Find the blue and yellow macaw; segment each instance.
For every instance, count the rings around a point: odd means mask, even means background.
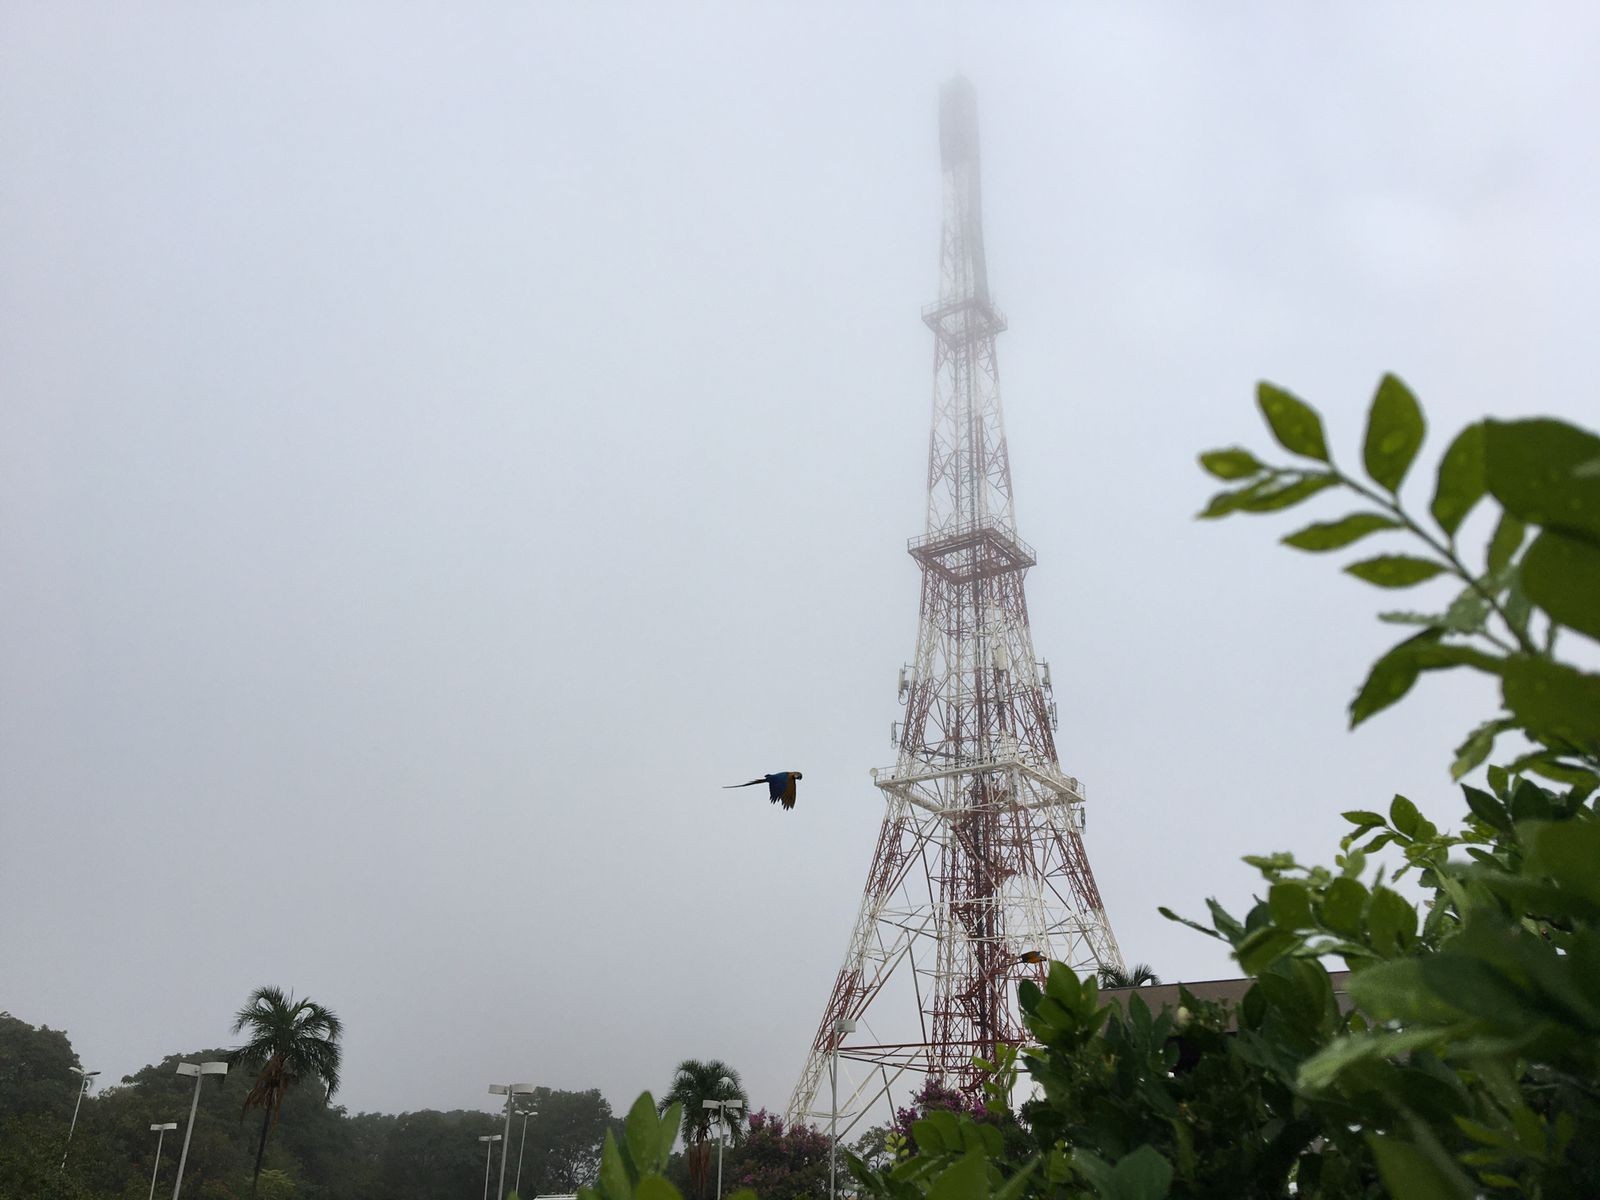
[[[796,795],[796,782],[802,778],[802,773],[798,771],[790,771],[771,774],[737,785],[725,785],[724,789],[746,787],[766,783],[769,789],[769,802],[781,804],[786,811],[795,807]]]

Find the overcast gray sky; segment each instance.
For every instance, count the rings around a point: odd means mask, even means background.
[[[1274,546],[1291,520],[1194,524],[1209,490],[1194,453],[1237,440],[1264,447],[1251,389],[1269,376],[1318,403],[1351,460],[1372,385],[1389,368],[1413,383],[1433,422],[1417,497],[1448,434],[1477,415],[1551,411],[1593,422],[1600,290],[1599,17],[1590,5],[991,5],[76,4],[9,1],[0,23],[0,1009],[68,1031],[87,1064],[115,1078],[173,1051],[227,1043],[230,1015],[260,983],[294,987],[346,1018],[345,1102],[355,1109],[483,1106],[494,1079],[602,1089],[620,1107],[687,1056],[722,1056],[743,1070],[754,1103],[784,1107],[844,951],[883,807],[867,769],[891,763],[896,669],[912,653],[919,579],[903,545],[921,522],[932,347],[917,312],[937,291],[937,85],[960,70],[979,91],[991,284],[1012,325],[999,346],[1020,528],[1040,556],[1028,584],[1036,645],[1056,678],[1063,767],[1089,787],[1089,851],[1123,951],[1174,980],[1232,973],[1214,944],[1161,920],[1155,907],[1248,902],[1250,851],[1331,855],[1344,808],[1377,806],[1402,789],[1437,819],[1455,816],[1448,750],[1494,703],[1487,689],[1434,681],[1372,726],[1347,734],[1343,705],[1392,630],[1370,619],[1381,598],[1325,561]],[[806,772],[795,813],[719,786],[791,766]]]

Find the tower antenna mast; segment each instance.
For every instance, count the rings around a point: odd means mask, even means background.
[[[983,240],[976,98],[970,82],[956,78],[940,90],[940,128],[943,194],[939,300],[921,314],[934,336],[934,383],[924,532],[908,544],[922,577],[915,659],[901,674],[902,719],[893,726],[896,765],[873,775],[887,805],[851,939],[788,1109],[790,1122],[827,1118],[814,1107],[830,1068],[841,1021],[857,1030],[837,1051],[857,1076],[841,1110],[857,1119],[914,1073],[969,1091],[980,1083],[973,1056],[992,1060],[1000,1044],[1018,1044],[1024,1037],[1014,993],[1022,977],[1042,983],[1050,958],[1084,971],[1124,965],[1083,845],[1085,789],[1059,767],[1050,666],[1035,657],[1022,581],[1036,554],[1016,533],[1011,474],[1001,407],[995,340],[1007,322],[990,297]]]

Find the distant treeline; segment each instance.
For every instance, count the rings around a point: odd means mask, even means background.
[[[215,1048],[170,1055],[115,1084],[103,1082],[83,1099],[69,1147],[68,1132],[80,1077],[71,1068],[81,1065],[65,1033],[32,1025],[0,1012],[0,1200],[147,1200],[158,1143],[150,1125],[176,1121],[178,1128],[165,1134],[155,1195],[170,1196],[193,1092],[193,1082],[176,1074],[178,1062],[224,1059],[229,1051]],[[485,1150],[478,1136],[503,1132],[503,1118],[482,1112],[426,1110],[400,1114],[356,1113],[323,1102],[321,1087],[312,1083],[285,1105],[267,1146],[258,1200],[459,1200],[482,1186]],[[593,1178],[606,1132],[618,1124],[600,1091],[541,1090],[533,1097],[538,1112],[527,1121],[521,1195],[568,1193]],[[205,1078],[184,1174],[183,1196],[203,1200],[247,1200],[259,1132],[259,1118],[240,1121],[253,1073],[237,1069],[225,1077]],[[507,1187],[511,1185],[521,1133],[520,1119],[513,1126]]]

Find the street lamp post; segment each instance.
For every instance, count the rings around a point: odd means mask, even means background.
[[[484,1200],[487,1200],[488,1194],[490,1171],[492,1156],[492,1143],[503,1141],[501,1134],[494,1135],[482,1135],[477,1139],[486,1145],[486,1157],[484,1191]]]
[[[519,1152],[516,1176],[513,1192],[520,1197],[520,1178],[522,1167],[528,1120],[532,1116],[537,1112],[536,1108],[531,1108],[527,1110],[518,1110],[518,1115],[522,1116],[523,1122],[519,1144]]]
[[[64,1169],[70,1144],[78,1115],[82,1097],[90,1088],[93,1078],[98,1075],[99,1071],[86,1071],[80,1067],[75,1066],[70,1068],[73,1072],[79,1074],[81,1078],[67,1140],[63,1150],[63,1156],[59,1170]]]
[[[508,1147],[511,1116],[515,1097],[531,1094],[537,1089],[530,1082],[504,1085],[490,1084],[488,1090],[490,1094],[506,1095],[505,1110],[505,1124],[502,1142],[502,1152],[497,1200],[505,1200],[504,1180],[506,1165],[506,1151]]]
[[[732,1109],[736,1115],[743,1110],[743,1101],[738,1099],[701,1101],[703,1109],[716,1109],[719,1128],[717,1186],[717,1200],[721,1200],[722,1188],[722,1170],[723,1148],[728,1128],[726,1113],[728,1109]],[[736,1086],[731,1078],[724,1076],[718,1083],[728,1089]]]
[[[838,1073],[839,1045],[844,1036],[855,1031],[858,1024],[852,1019],[840,1018],[834,1022],[830,1076],[831,1098],[830,1171],[830,1183],[829,1194],[830,1200],[836,1200],[836,1172],[838,1133],[837,1129],[838,1113],[837,1077]]]
[[[150,1124],[150,1131],[158,1131],[158,1145],[155,1157],[155,1164],[153,1168],[151,1185],[149,1194],[150,1200],[153,1200],[155,1187],[158,1173],[162,1142],[166,1131],[177,1129],[176,1123]]]
[[[179,1163],[172,1200],[179,1200],[183,1174],[203,1079],[207,1075],[226,1075],[229,1068],[227,1063],[222,1061],[208,1061],[199,1064],[180,1062],[175,1073],[181,1076],[193,1076],[196,1080],[195,1089]]]

